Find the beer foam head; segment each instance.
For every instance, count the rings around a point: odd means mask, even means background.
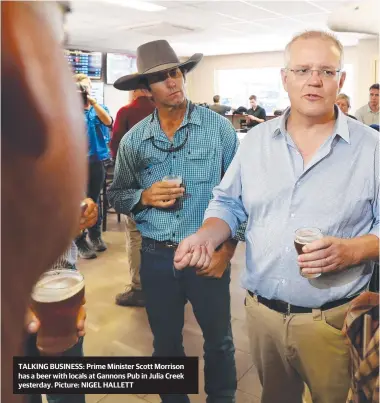
[[[79,272],[72,270],[58,270],[56,271],[50,271],[44,274],[35,285],[32,294],[32,299],[38,302],[58,302],[69,298],[79,292],[83,288],[84,284],[83,276]]]
[[[295,233],[295,241],[301,244],[307,244],[319,239],[323,238],[322,232],[317,228],[299,228]]]

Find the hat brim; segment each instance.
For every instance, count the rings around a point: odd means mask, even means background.
[[[140,74],[132,74],[121,77],[115,81],[114,86],[117,90],[129,91],[137,89],[142,79],[150,76],[150,75],[169,70],[182,67],[188,72],[192,71],[203,58],[203,54],[197,53],[192,56],[186,61],[182,63],[173,63],[169,65],[167,64],[155,67],[148,72]]]

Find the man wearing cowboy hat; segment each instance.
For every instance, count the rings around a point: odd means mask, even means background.
[[[154,356],[185,356],[182,337],[185,304],[189,299],[204,336],[205,390],[208,395],[208,402],[235,402],[236,372],[230,318],[230,262],[238,241],[231,239],[226,241],[217,252],[208,269],[204,271],[197,270],[191,264],[182,272],[176,271],[173,266],[174,253],[179,242],[200,227],[214,187],[219,183],[237,151],[238,141],[235,131],[228,120],[208,109],[193,105],[186,97],[184,85],[186,73],[190,72],[201,60],[202,54],[195,54],[182,64],[167,41],[161,40],[141,45],[137,51],[138,74],[125,76],[117,80],[114,85],[119,90],[132,90],[142,84],[151,92],[157,110],[133,127],[120,143],[116,161],[114,181],[109,191],[109,200],[118,213],[133,214],[138,228],[142,235],[142,248],[140,274],[150,326],[154,337]],[[163,403],[176,403],[189,402],[187,395],[161,395]],[[162,181],[166,175],[178,175],[181,179],[177,183]]]

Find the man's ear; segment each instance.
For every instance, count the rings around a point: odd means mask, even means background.
[[[287,81],[288,77],[287,75],[287,71],[284,67],[282,70],[281,68],[281,76],[283,87],[287,93]]]
[[[342,88],[344,84],[346,77],[346,73],[344,70],[341,74],[341,76],[339,82],[339,93]]]

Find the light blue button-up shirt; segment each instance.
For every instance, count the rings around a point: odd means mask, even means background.
[[[217,217],[223,219],[230,227],[233,234],[240,223],[248,218],[246,237],[246,267],[242,276],[242,284],[244,288],[269,299],[279,299],[295,305],[306,307],[318,307],[328,302],[352,296],[361,291],[369,283],[374,262],[368,262],[333,273],[323,274],[318,278],[310,280],[300,276],[294,244],[294,233],[296,229],[307,226],[320,228],[325,235],[343,238],[352,238],[367,234],[379,235],[379,134],[374,130],[346,116],[337,110],[338,115],[333,133],[320,148],[305,168],[303,158],[286,130],[285,125],[290,109],[281,117],[261,124],[249,131],[221,183],[213,191],[214,196],[204,217]]]

